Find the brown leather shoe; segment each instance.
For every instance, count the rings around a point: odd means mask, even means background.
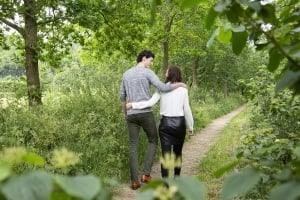
[[[139,182],[133,181],[132,181],[131,185],[131,189],[134,190],[136,190],[141,187],[141,184]]]
[[[141,182],[145,183],[149,183],[151,180],[152,179],[150,175],[142,175],[141,178]]]

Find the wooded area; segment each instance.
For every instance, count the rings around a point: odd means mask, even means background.
[[[300,195],[299,169],[300,157],[299,137],[300,119],[300,3],[296,0],[224,0],[214,1],[192,0],[154,1],[127,0],[121,1],[75,0],[34,0],[14,1],[0,0],[0,105],[0,142],[2,151],[9,147],[23,146],[36,153],[32,157],[21,149],[17,149],[14,153],[25,155],[27,163],[33,163],[48,171],[69,176],[92,173],[99,177],[125,179],[127,167],[127,131],[122,116],[118,94],[122,73],[134,65],[137,53],[146,48],[156,53],[153,69],[163,79],[164,72],[170,64],[178,64],[184,75],[184,79],[188,86],[196,127],[199,131],[208,121],[229,111],[243,102],[246,97],[253,108],[253,116],[249,125],[249,133],[243,137],[242,145],[237,151],[238,162],[232,163],[220,171],[226,173],[234,168],[240,172],[228,176],[223,186],[223,199],[230,199],[236,197],[243,199],[287,199],[298,199]],[[49,154],[62,146],[79,153],[71,156],[74,162],[64,163],[62,167],[46,166],[50,163],[55,163]],[[0,181],[4,182],[12,176],[12,168],[18,173],[37,168],[26,164],[10,168],[0,159]],[[1,196],[7,197],[10,193],[7,185],[1,192]],[[96,188],[90,199],[96,199],[99,192]],[[61,151],[57,158],[66,156],[69,152]],[[247,184],[235,185],[245,179],[249,180]],[[100,187],[94,177],[88,180]],[[40,175],[46,179],[50,177],[42,171]],[[68,183],[60,180],[61,188]],[[78,198],[85,198],[83,192]]]

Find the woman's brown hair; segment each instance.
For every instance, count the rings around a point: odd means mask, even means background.
[[[166,83],[169,82],[173,83],[178,82],[182,82],[181,70],[177,67],[177,66],[173,65],[169,67],[167,71],[167,76],[165,80]]]

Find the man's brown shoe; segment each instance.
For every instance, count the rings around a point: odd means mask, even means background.
[[[141,184],[139,182],[133,181],[132,181],[131,185],[131,189],[134,190],[136,190],[141,187]]]
[[[152,179],[150,175],[142,175],[141,180],[141,182],[145,183],[149,183],[151,180]]]

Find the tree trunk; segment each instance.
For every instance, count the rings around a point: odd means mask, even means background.
[[[25,65],[27,81],[28,96],[29,106],[34,106],[42,104],[42,103],[39,74],[38,64],[37,43],[37,32],[38,28],[35,10],[36,8],[36,4],[35,0],[24,0],[25,11],[24,15],[25,25],[25,33],[24,37],[25,45]]]
[[[192,81],[191,86],[196,87],[198,86],[197,71],[198,66],[199,64],[199,60],[200,60],[199,56],[196,56],[196,57],[192,66]]]
[[[228,91],[227,82],[225,79],[223,86],[223,90],[224,98],[227,98],[228,96]]]
[[[168,64],[169,56],[169,42],[167,39],[164,43],[163,41],[163,66],[164,72],[167,70],[169,63]]]
[[[174,17],[175,17],[175,15],[171,16],[167,15],[166,14],[165,19],[164,31],[167,33],[166,36],[165,40],[163,42],[163,67],[164,71],[166,71],[168,67],[169,63],[169,41],[170,33]]]

